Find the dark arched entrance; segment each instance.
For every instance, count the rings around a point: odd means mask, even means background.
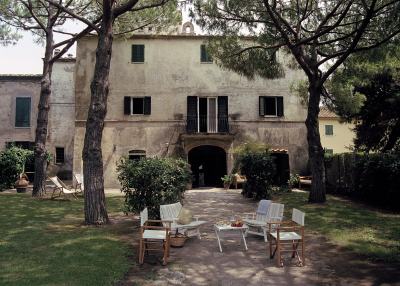
[[[222,148],[214,146],[208,145],[201,145],[203,146],[196,147],[190,150],[188,154],[188,161],[191,166],[192,174],[192,180],[193,187],[216,187],[222,186],[221,178],[227,173],[226,152]]]

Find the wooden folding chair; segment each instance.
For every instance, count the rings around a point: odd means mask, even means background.
[[[152,248],[152,246],[156,245],[161,243],[163,252],[163,265],[166,265],[169,256],[170,240],[171,221],[159,220],[148,220],[148,211],[146,207],[140,214],[141,224],[140,236],[139,249],[139,263],[142,264],[144,263],[144,255],[150,251],[160,251],[160,248]],[[167,225],[167,227],[163,226],[150,226],[149,223],[155,223]]]
[[[269,248],[270,258],[273,259],[276,253],[278,266],[283,267],[282,252],[292,252],[292,258],[297,257],[299,266],[305,266],[305,258],[304,253],[305,249],[304,240],[304,223],[305,213],[293,208],[292,221],[279,223],[278,227],[274,230],[272,230],[273,223],[269,224],[270,230],[268,235],[269,237]],[[301,254],[299,254],[299,246],[301,249]],[[272,248],[275,246],[275,249]]]
[[[55,177],[49,177],[49,180],[56,186],[53,188],[53,192],[51,198],[52,199],[56,198],[54,197],[59,197],[62,195],[64,195],[65,196],[70,194],[71,195],[76,199],[77,199],[76,195],[77,191],[76,190],[72,190],[65,185],[57,176],[53,176]],[[56,195],[56,193],[58,190],[58,195]]]

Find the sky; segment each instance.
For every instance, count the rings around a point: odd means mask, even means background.
[[[44,43],[35,43],[35,39],[29,31],[19,33],[23,36],[15,45],[5,46],[0,46],[0,74],[42,74],[42,59],[44,55]],[[77,32],[84,26],[75,22],[69,22],[64,25],[63,30],[66,31]],[[57,42],[67,38],[68,36],[57,34],[55,34],[55,42]],[[75,56],[76,46],[75,44],[74,46],[70,48],[69,52]]]
[[[5,47],[0,45],[0,74],[42,74],[42,59],[44,55],[44,44],[37,44],[29,31],[20,33],[24,37],[18,41],[17,44]],[[74,22],[65,23],[63,30],[70,32],[79,32],[85,25]],[[66,39],[66,35],[55,34],[55,42]],[[188,21],[189,20],[188,11],[184,8],[183,15],[183,22]],[[68,52],[75,56],[76,52],[76,45],[73,45]]]

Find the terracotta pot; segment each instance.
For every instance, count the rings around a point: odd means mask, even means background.
[[[19,179],[15,182],[15,188],[16,188],[18,193],[22,193],[26,192],[27,186],[28,188],[29,182],[25,174],[22,174]]]

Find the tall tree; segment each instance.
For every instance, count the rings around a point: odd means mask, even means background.
[[[318,124],[319,105],[322,97],[329,97],[324,84],[336,69],[342,65],[349,55],[356,52],[376,47],[388,41],[400,33],[400,0],[337,0],[333,1],[303,0],[290,0],[286,1],[272,0],[253,0],[249,1],[231,0],[196,0],[193,15],[201,27],[216,35],[225,35],[212,41],[210,49],[219,64],[249,77],[257,75],[264,77],[276,77],[274,70],[279,74],[283,70],[276,53],[281,48],[292,55],[300,68],[305,72],[307,80],[308,100],[307,116],[306,120],[308,148],[311,171],[313,179],[308,202],[325,202],[325,176],[323,156],[324,151],[321,145]],[[240,40],[239,35],[248,35],[253,37],[251,42]]]
[[[88,224],[103,224],[109,221],[105,203],[104,184],[103,165],[101,144],[105,118],[107,110],[107,100],[109,92],[109,74],[112,51],[112,47],[114,32],[114,22],[118,18],[129,12],[133,14],[164,7],[167,3],[176,9],[176,1],[162,0],[151,0],[147,1],[131,0],[123,1],[119,2],[111,0],[102,0],[102,11],[101,26],[98,32],[98,40],[96,52],[96,61],[94,71],[94,75],[90,86],[91,92],[91,96],[86,125],[86,131],[84,141],[84,147],[82,153],[85,190],[85,222]],[[161,16],[161,22],[165,16]]]
[[[40,96],[39,100],[34,152],[35,162],[35,175],[32,196],[39,197],[44,194],[47,164],[47,159],[46,142],[48,131],[49,100],[51,95],[51,82],[52,68],[55,61],[65,54],[75,41],[93,30],[98,30],[96,25],[100,20],[91,21],[81,15],[85,12],[85,15],[93,15],[91,12],[91,0],[60,0],[57,2],[42,0],[8,0],[4,3],[3,12],[5,13],[0,14],[0,20],[7,25],[7,29],[11,28],[31,31],[35,35],[45,42],[45,53],[43,59],[43,69],[41,83]],[[74,19],[82,22],[88,26],[80,32],[75,34],[63,31],[62,27],[68,19]],[[69,35],[68,39],[55,43],[54,38],[55,33]],[[53,54],[56,47],[61,49],[58,54]]]
[[[7,9],[10,5],[9,0],[2,0],[0,3],[0,45],[4,45],[15,44],[16,41],[21,37],[17,32],[17,31],[11,29],[7,23],[5,23],[3,19],[7,18]]]

